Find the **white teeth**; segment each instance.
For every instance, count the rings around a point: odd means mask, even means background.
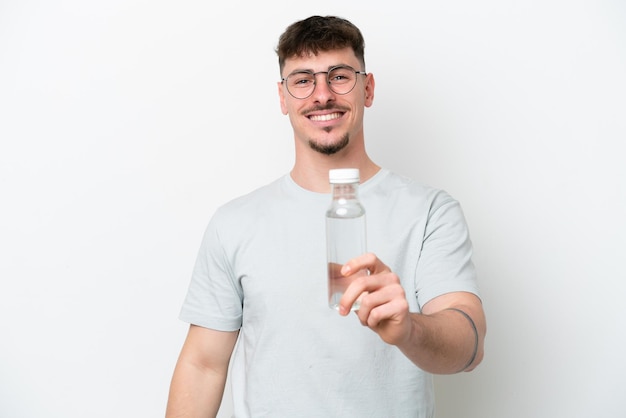
[[[342,115],[339,113],[330,113],[332,114],[320,115],[314,115],[309,118],[313,121],[327,121],[338,118]]]

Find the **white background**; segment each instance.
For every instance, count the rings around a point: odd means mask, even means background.
[[[626,311],[623,304],[626,293],[626,167],[622,144],[626,138],[626,4],[620,0],[539,0],[291,2],[112,0],[108,2],[0,0],[0,416],[10,418],[159,417],[164,413],[170,378],[187,326],[177,318],[204,227],[218,205],[286,173],[294,162],[289,120],[280,113],[275,84],[279,76],[274,46],[286,25],[312,14],[336,14],[351,19],[365,33],[367,70],[375,74],[377,83],[375,105],[366,111],[366,138],[369,152],[377,163],[447,191],[460,200],[470,225],[489,328],[484,362],[474,373],[436,377],[438,418],[626,417]],[[228,399],[219,416],[230,416]]]

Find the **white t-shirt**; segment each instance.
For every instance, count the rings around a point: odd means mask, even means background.
[[[324,215],[330,203],[330,195],[306,191],[286,175],[272,183],[226,204],[216,211],[206,230],[180,317],[184,321],[204,327],[225,331],[241,330],[231,363],[231,377],[235,418],[284,417],[378,417],[382,418],[431,417],[435,414],[432,376],[418,368],[395,347],[385,343],[372,331],[361,325],[354,314],[342,317],[328,305]],[[436,296],[455,291],[478,292],[468,230],[459,203],[443,191],[424,186],[382,168],[374,177],[360,185],[359,196],[366,211],[368,250],[374,253],[400,277],[412,312],[419,312],[421,306]]]

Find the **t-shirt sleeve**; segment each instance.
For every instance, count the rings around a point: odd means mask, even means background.
[[[423,307],[427,302],[436,297],[448,293],[462,291],[473,293],[479,296],[479,292],[474,265],[472,261],[472,245],[467,224],[459,202],[454,199],[444,192],[439,192],[431,203],[415,278],[419,306]]]
[[[214,217],[209,224],[204,234],[194,267],[191,279],[179,318],[188,323],[212,329],[223,331],[234,331],[240,329],[242,322],[242,313],[243,293],[236,277],[235,277],[218,232],[216,217]]]

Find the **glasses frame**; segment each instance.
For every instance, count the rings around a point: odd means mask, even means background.
[[[357,81],[356,76],[354,84],[347,92],[341,93],[334,90],[332,85],[330,81],[329,74],[333,71],[339,68],[344,68],[353,71],[357,75],[361,74],[366,76],[367,72],[354,69],[354,68],[348,65],[337,65],[330,68],[326,71],[322,71],[314,72],[308,70],[296,71],[291,73],[285,77],[281,78],[281,84],[285,85],[286,88],[289,94],[296,99],[303,100],[308,98],[314,93],[317,86],[317,75],[322,74],[326,74],[326,83],[331,91],[336,94],[340,95],[344,95],[348,94],[353,90],[356,85]],[[297,74],[308,74],[313,76],[313,88],[309,94],[304,97],[298,97],[293,94],[290,90],[286,82],[287,82],[288,78]]]

